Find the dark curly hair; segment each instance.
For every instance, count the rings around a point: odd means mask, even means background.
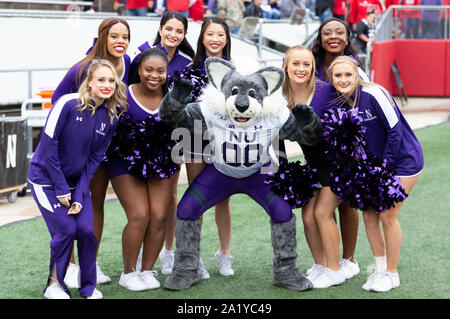
[[[356,51],[352,45],[351,36],[351,32],[348,26],[345,22],[340,19],[334,17],[324,21],[319,27],[317,36],[313,43],[312,49],[311,50],[314,56],[316,63],[316,68],[319,67],[322,60],[326,53],[326,52],[322,45],[321,31],[325,25],[332,21],[337,21],[344,25],[346,30],[348,41],[347,45],[344,49],[343,55],[347,56],[352,55],[358,62],[360,67],[363,68],[363,65],[359,59]]]

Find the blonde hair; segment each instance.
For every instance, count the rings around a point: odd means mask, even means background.
[[[111,124],[115,117],[125,112],[127,107],[126,100],[126,85],[120,80],[112,63],[107,60],[93,59],[88,69],[86,77],[79,89],[80,111],[88,110],[92,111],[92,116],[94,115],[97,108],[104,102],[106,102],[106,105],[109,111],[108,113]],[[116,86],[114,92],[110,98],[104,101],[96,101],[92,95],[89,87],[89,83],[93,78],[95,71],[102,67],[108,67],[112,72]],[[117,105],[122,106],[122,111],[118,115]],[[95,105],[91,102],[95,102]]]
[[[282,69],[283,69],[286,75],[285,80],[282,85],[282,93],[287,101],[287,105],[290,110],[295,104],[294,98],[288,75],[287,69],[290,61],[292,52],[299,50],[304,50],[308,51],[311,55],[312,61],[312,68],[310,77],[307,83],[308,95],[315,91],[315,73],[316,69],[314,56],[311,51],[307,48],[300,45],[296,45],[291,47],[286,51],[284,60],[282,65]]]
[[[351,88],[350,92],[344,95],[338,92],[338,97],[332,102],[336,102],[340,105],[347,103],[353,108],[358,104],[359,96],[359,90],[356,88],[363,87],[378,87],[386,96],[392,105],[395,106],[395,103],[390,93],[383,87],[375,83],[371,82],[367,82],[362,79],[359,75],[358,69],[358,65],[356,61],[348,56],[339,56],[332,62],[328,70],[329,82],[333,85],[332,80],[333,69],[335,65],[342,63],[348,63],[352,67],[355,78],[352,89]],[[350,99],[354,92],[355,93],[354,100]]]

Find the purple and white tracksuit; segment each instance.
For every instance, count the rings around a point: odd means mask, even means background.
[[[401,112],[392,97],[378,86],[370,86],[360,88],[358,104],[359,114],[364,120],[363,125],[367,128],[365,135],[368,148],[371,155],[377,155],[383,158],[387,159],[389,165],[393,167],[395,176],[402,177],[408,177],[416,175],[423,169],[424,161],[421,145]]]
[[[114,134],[117,123],[117,119],[111,124],[106,105],[102,104],[96,110],[94,115],[89,110],[79,111],[79,97],[78,93],[62,95],[50,111],[39,143],[30,163],[28,179],[33,196],[44,218],[51,236],[50,274],[55,264],[58,281],[68,294],[71,295],[64,283],[65,274],[71,256],[74,240],[77,240],[80,269],[81,287],[79,291],[82,296],[91,296],[96,285],[96,252],[97,240],[93,231],[93,213],[89,185]],[[82,208],[79,214],[73,215],[67,215],[68,209],[59,202],[58,197],[64,196],[71,193],[71,204],[76,202],[81,204]]]

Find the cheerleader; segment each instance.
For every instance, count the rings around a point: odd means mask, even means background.
[[[189,78],[196,86],[193,93],[194,100],[201,95],[203,87],[208,83],[205,67],[205,60],[209,57],[218,57],[229,61],[231,52],[231,43],[229,30],[228,26],[223,19],[216,17],[208,17],[203,21],[197,43],[197,50],[193,62],[182,72],[181,76]],[[216,252],[215,257],[216,261],[219,265],[219,273],[224,276],[234,276],[234,271],[232,268],[232,256],[230,253],[231,229],[231,215],[229,203],[229,198],[215,206],[215,219],[217,227],[220,244],[220,249]],[[189,186],[193,182],[196,177],[205,167],[205,159],[211,154],[203,154],[203,151],[210,141],[203,140],[203,136],[196,136],[195,133],[191,140],[191,149],[184,148],[186,169]],[[202,273],[202,279],[209,279],[209,274],[203,264],[201,257],[200,259],[200,269]],[[196,145],[201,145],[201,150],[196,150]]]
[[[67,94],[60,97],[49,113],[40,142],[30,163],[29,174],[30,189],[46,223],[51,236],[50,247],[51,251],[49,269],[50,273],[44,293],[45,297],[51,299],[69,299],[71,295],[63,280],[67,269],[75,240],[77,240],[80,266],[80,294],[85,297],[95,299],[102,298],[102,293],[96,289],[96,250],[97,240],[94,234],[93,213],[89,185],[109,144],[117,124],[116,116],[118,111],[115,106],[125,104],[125,87],[117,77],[114,66],[106,60],[92,60],[78,93]]]
[[[124,20],[120,18],[108,18],[103,20],[98,29],[98,37],[93,46],[84,58],[73,66],[67,73],[56,89],[52,97],[52,104],[55,104],[60,97],[65,94],[77,92],[86,75],[86,71],[91,63],[93,59],[105,59],[111,62],[114,66],[116,72],[123,83],[127,84],[128,80],[130,64],[130,58],[126,53],[130,38],[130,29],[128,23]],[[104,203],[109,180],[105,163],[100,165],[91,183],[90,188],[94,213],[94,232],[97,238],[97,253],[99,248],[102,235],[104,218]],[[73,254],[65,280],[68,286],[72,288],[77,288],[79,284],[78,279],[78,266],[75,264]],[[102,271],[99,265],[97,265],[97,271],[98,283],[105,283],[111,281],[110,277],[105,275]]]
[[[327,262],[326,253],[323,246],[318,224],[315,217],[315,209],[323,205],[323,194],[328,191],[330,184],[330,173],[332,169],[332,164],[327,159],[324,146],[324,140],[313,146],[301,145],[306,160],[309,165],[317,171],[317,176],[320,186],[313,196],[302,208],[302,216],[305,235],[314,260],[314,264],[307,272],[307,278],[313,283],[313,287],[318,288],[325,288],[341,282],[331,282],[327,275],[329,271]],[[311,51],[304,47],[300,46],[293,46],[286,53],[282,68],[286,71],[286,81],[283,83],[282,90],[290,109],[297,104],[306,104],[312,107],[317,115],[322,117],[324,113],[332,104],[336,98],[336,94],[332,84],[315,79],[315,64],[314,57]],[[338,264],[342,274],[346,274],[345,279],[348,279],[354,276],[353,272],[347,271],[342,262]],[[335,234],[340,234],[336,225],[333,229]],[[337,249],[339,249],[339,236],[337,236]]]
[[[183,70],[189,63],[191,63],[195,53],[185,36],[188,29],[188,20],[183,14],[173,11],[169,11],[161,18],[160,23],[156,37],[153,43],[153,45],[164,51],[168,56],[169,63],[168,68],[168,75],[172,76],[175,72]],[[135,56],[131,64],[131,77],[135,78],[137,71],[137,62],[141,53],[141,52],[152,47],[147,40],[138,47],[138,52]]]
[[[358,58],[357,53],[352,44],[352,38],[350,29],[342,20],[335,18],[330,18],[322,23],[319,28],[317,37],[313,44],[312,50],[315,60],[315,74],[317,78],[323,81],[328,81],[328,68],[335,58],[345,55],[353,58],[360,66],[362,65]],[[359,266],[353,257],[355,251],[357,239],[359,220],[359,216],[357,210],[344,203],[338,207],[339,212],[340,226],[342,241],[342,258],[340,264],[341,268],[343,268],[347,278],[348,279],[356,275],[360,272]],[[358,66],[358,71],[362,79],[369,81],[367,74]]]
[[[188,29],[188,20],[184,15],[178,12],[170,11],[165,14],[161,19],[159,28],[152,46],[162,49],[167,55],[169,63],[167,72],[169,79],[177,72],[182,71],[190,63],[191,63],[195,53],[185,36]],[[174,229],[175,225],[174,216],[176,212],[177,202],[177,188],[175,187],[172,192],[172,200],[167,209],[171,212],[168,217],[165,243],[160,255],[160,259],[162,263],[162,268],[161,272],[164,274],[170,274],[173,266],[173,249]],[[132,82],[134,78],[139,81],[137,62],[140,56],[141,52],[152,47],[147,41],[138,47],[138,52],[131,63],[130,78]],[[142,252],[141,250],[136,268],[139,269],[141,262]]]
[[[417,181],[424,165],[423,154],[420,144],[392,97],[385,89],[375,84],[362,81],[358,74],[356,62],[348,57],[339,57],[333,61],[330,67],[330,79],[333,85],[346,104],[352,107],[358,107],[360,115],[363,119],[365,130],[364,136],[369,156],[378,156],[387,161],[387,167],[392,169],[394,175],[398,178],[406,193],[410,193]],[[403,202],[396,202],[391,205],[383,202],[382,208],[373,208],[361,207],[367,235],[371,249],[377,264],[383,264],[383,258],[385,268],[377,266],[377,271],[371,275],[363,286],[363,289],[372,291],[385,292],[399,286],[400,282],[397,270],[402,236],[400,226],[397,218]],[[387,203],[388,197],[379,199]]]
[[[127,114],[120,119],[116,134],[108,151],[108,168],[114,190],[126,213],[128,222],[123,231],[122,238],[122,248],[124,269],[119,280],[119,284],[128,290],[137,291],[159,288],[161,283],[155,278],[158,273],[152,269],[163,246],[167,219],[172,212],[166,209],[172,200],[173,189],[176,189],[180,166],[171,160],[171,149],[174,144],[171,140],[171,129],[160,121],[158,115],[159,104],[167,90],[167,68],[168,62],[167,55],[158,48],[150,48],[142,52],[137,62],[139,78],[139,82],[128,87],[127,94],[128,109]],[[143,244],[143,248],[140,272],[136,271],[136,266],[140,249]]]

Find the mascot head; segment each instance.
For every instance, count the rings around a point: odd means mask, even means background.
[[[256,121],[256,119],[264,114],[270,113],[265,106],[265,99],[279,89],[284,80],[284,72],[280,69],[272,66],[264,67],[252,74],[244,76],[237,72],[233,64],[223,59],[211,57],[206,60],[205,65],[206,70],[210,83],[205,89],[202,99],[217,112],[229,117],[233,124],[237,127],[247,127]]]

